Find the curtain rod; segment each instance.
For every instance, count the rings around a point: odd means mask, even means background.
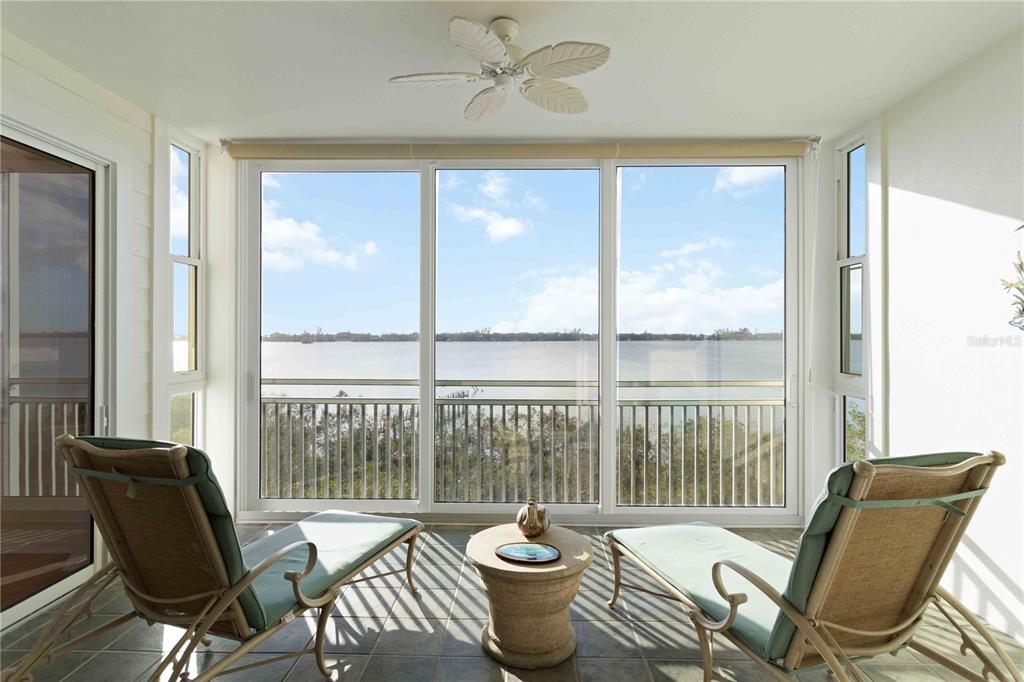
[[[801,157],[813,147],[815,138],[782,140],[751,140],[632,142],[558,143],[529,142],[525,143],[351,143],[256,141],[222,141],[222,148],[232,157],[238,159],[314,159],[363,160],[508,159],[660,159],[683,158],[774,157]]]

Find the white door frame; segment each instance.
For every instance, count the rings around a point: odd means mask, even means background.
[[[128,318],[128,310],[121,308],[115,288],[118,247],[116,227],[117,216],[121,213],[116,190],[118,161],[86,150],[66,139],[57,137],[20,122],[5,114],[0,114],[0,132],[3,136],[94,171],[94,247],[93,270],[94,300],[93,416],[94,432],[100,434],[115,433],[116,415],[116,357],[117,336],[115,321],[119,308]],[[4,628],[30,615],[87,581],[107,560],[101,536],[94,524],[92,535],[92,564],[12,606],[0,613],[0,627]]]

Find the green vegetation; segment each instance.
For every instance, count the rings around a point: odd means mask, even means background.
[[[193,445],[193,421],[194,417],[193,394],[188,393],[172,396],[171,401],[170,430],[170,438],[172,442],[188,445]]]
[[[865,411],[861,406],[859,400],[848,400],[846,406],[844,444],[846,461],[857,461],[865,459],[866,453],[866,416]]]
[[[545,332],[520,332],[498,333],[485,328],[481,330],[437,333],[437,342],[460,341],[476,341],[481,342],[506,341],[593,341],[598,339],[598,334],[586,333],[579,329]],[[314,332],[289,333],[275,332],[263,335],[263,341],[312,343],[317,342],[401,342],[418,341],[419,333],[392,333],[376,334],[361,332],[324,332],[320,327]],[[784,335],[780,332],[753,333],[749,328],[719,329],[709,334],[697,333],[625,333],[617,335],[619,341],[652,341],[675,340],[687,341],[752,340],[782,340]]]

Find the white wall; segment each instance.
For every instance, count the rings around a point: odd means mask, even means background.
[[[1024,43],[1019,32],[893,107],[883,121],[888,149],[890,455],[946,450],[1000,450],[1009,463],[999,471],[946,578],[968,606],[1001,628],[1024,637],[1024,495],[1024,332],[1010,326],[1010,296],[1000,288],[1000,278],[1011,278],[1013,256],[1024,247],[1024,231],[1014,232],[1024,219]]]
[[[152,141],[152,115],[90,81],[73,70],[6,31],[2,36],[0,71],[0,111],[9,120],[110,162],[114,171],[116,202],[111,215],[116,226],[117,270],[114,284],[116,304],[115,413],[115,426],[117,435],[150,436],[152,192],[151,179]]]
[[[1018,32],[900,101],[846,136],[823,142],[821,180],[828,189],[820,194],[814,271],[817,275],[811,334],[831,345],[832,357],[811,357],[813,371],[835,371],[838,320],[833,313],[839,297],[835,272],[835,179],[826,157],[851,136],[862,135],[869,145],[869,326],[868,393],[873,409],[868,448],[871,455],[896,456],[941,451],[1001,451],[1009,461],[997,474],[944,581],[969,607],[998,627],[1024,640],[1024,405],[1024,333],[1007,324],[1012,315],[1010,296],[1000,288],[1000,278],[1010,278],[1016,251],[1024,249],[1024,231],[1015,231],[1024,221],[1024,37]],[[833,422],[822,413],[829,382],[822,380],[811,432],[813,447],[837,447]],[[820,489],[824,472],[817,466],[810,473],[812,489]]]

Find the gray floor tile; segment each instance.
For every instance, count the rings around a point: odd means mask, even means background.
[[[475,567],[467,563],[462,566],[459,582],[459,587],[462,589],[484,590],[486,587],[482,579],[478,573]]]
[[[63,679],[68,675],[98,654],[94,652],[69,652],[48,663],[36,666],[31,672],[33,682],[56,682]],[[4,656],[2,663],[4,668],[14,665],[25,652],[18,652],[15,656],[10,657]]]
[[[636,621],[635,625],[637,638],[641,654],[647,659],[674,659],[701,660],[701,652],[699,642],[692,623],[680,621]]]
[[[624,587],[620,592],[619,602],[628,612],[631,619],[639,621],[673,621],[686,618],[685,607],[679,602]],[[663,589],[658,585],[659,590]]]
[[[419,589],[415,593],[405,590],[399,595],[391,615],[397,618],[422,618],[445,619],[449,616],[457,591],[453,589]]]
[[[505,668],[505,682],[577,682],[578,678],[576,667],[576,658],[574,655],[557,666],[541,669],[529,670],[514,668]]]
[[[577,658],[577,668],[581,682],[647,682],[651,679],[646,663],[643,659]]]
[[[390,612],[401,591],[398,587],[378,587],[374,589],[346,589],[339,600],[335,603],[334,614],[341,616],[368,617],[386,617]]]
[[[299,617],[290,623],[253,649],[253,653],[290,653],[304,648],[308,646],[316,630],[317,622],[315,618]]]
[[[371,653],[379,638],[385,622],[383,618],[334,617],[328,624],[325,630],[325,638],[324,651],[332,653],[365,654]]]
[[[452,619],[487,619],[489,616],[489,605],[487,593],[481,590],[463,589],[459,589],[456,594],[451,614]]]
[[[365,667],[360,682],[431,682],[436,679],[437,658],[429,656],[409,656],[375,655],[370,658]]]
[[[576,632],[577,638],[577,644],[576,655],[582,658],[592,657],[613,658],[626,658],[637,657],[639,654],[632,624],[628,622],[609,621],[577,621],[572,624]]]
[[[416,561],[417,565],[422,564],[461,566],[465,559],[465,552],[464,548],[454,547],[449,545],[443,544],[432,545],[428,543],[417,556]]]
[[[325,662],[332,675],[331,679],[337,682],[357,682],[363,674],[364,670],[369,659],[365,656],[331,654],[333,655],[325,655]],[[293,668],[286,678],[289,682],[302,682],[322,679],[321,674],[312,655],[307,655],[298,660]]]
[[[621,599],[616,604],[614,608],[610,608],[607,604],[609,596],[600,591],[579,591],[575,597],[570,608],[570,620],[588,620],[619,621],[628,619],[629,615]]]
[[[221,676],[216,678],[217,682],[281,682],[296,663],[295,659],[277,661],[246,670]],[[275,654],[250,654],[238,660],[230,667],[238,667],[251,664],[260,661],[264,661],[275,658]],[[307,655],[302,658],[309,658]]]
[[[162,658],[159,654],[151,653],[122,653],[104,652],[93,657],[80,667],[74,670],[72,679],[76,682],[107,682],[111,680],[133,680]]]
[[[453,620],[446,622],[441,656],[485,656],[481,643],[481,634],[488,621],[484,620]]]
[[[476,657],[472,658],[460,657],[443,657],[438,659],[437,679],[444,682],[502,682],[504,676],[502,668],[494,661],[488,657]]]
[[[926,666],[904,665],[884,665],[865,663],[859,666],[872,682],[922,682],[942,679],[937,672]]]
[[[184,632],[183,628],[158,624],[151,625],[140,619],[123,635],[109,645],[109,649],[120,651],[156,652],[160,653],[169,651],[175,644]],[[211,646],[200,645],[199,650],[226,653],[232,651],[238,647],[238,643],[226,638],[210,636]]]
[[[648,660],[647,663],[653,682],[703,682],[703,667],[701,661],[675,660]],[[737,682],[767,682],[773,678],[751,662],[729,661],[716,662],[716,673],[726,680]]]
[[[428,619],[400,619],[390,618],[385,625],[380,639],[373,654],[414,654],[435,656],[440,654],[443,645],[444,629],[444,621]]]
[[[455,589],[459,582],[460,571],[458,566],[435,564],[423,564],[416,567],[414,575],[415,584],[418,588],[431,589]]]

